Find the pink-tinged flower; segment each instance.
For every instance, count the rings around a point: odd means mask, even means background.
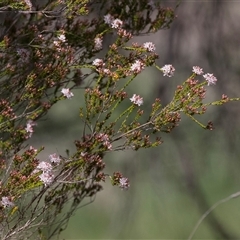
[[[104,16],[104,21],[105,23],[110,25],[114,19],[114,17],[112,15],[108,14]]]
[[[25,130],[29,133],[29,137],[31,137],[33,132],[34,132],[33,127],[33,126],[38,125],[36,123],[31,120],[30,119],[27,123]]]
[[[193,66],[193,68],[192,72],[196,74],[197,75],[202,75],[204,73],[202,68],[201,68],[198,66]]]
[[[37,150],[38,149],[35,149],[32,145],[31,147],[30,145],[29,150],[33,150],[36,154]]]
[[[120,19],[116,19],[112,21],[111,26],[113,28],[118,29],[122,27],[123,23]]]
[[[140,73],[144,68],[144,63],[142,61],[138,60],[136,60],[132,65],[130,68],[131,71],[135,73]]]
[[[150,52],[154,52],[156,50],[155,45],[151,42],[147,42],[143,44],[143,48]]]
[[[75,95],[68,89],[70,88],[63,88],[61,91],[63,95],[69,99],[73,97]]]
[[[1,204],[4,208],[9,207],[15,206],[14,205],[14,203],[8,199],[10,198],[8,197],[2,197],[2,199],[0,203],[1,203]]]
[[[208,73],[203,75],[204,79],[208,82],[208,86],[211,85],[215,85],[217,81],[217,78],[212,74]]]
[[[60,41],[54,40],[53,43],[57,48],[60,48]]]
[[[101,67],[105,65],[105,64],[102,59],[101,59],[98,58],[94,60],[92,64],[97,67]]]
[[[17,54],[20,58],[20,60],[23,64],[24,63],[28,62],[30,57],[30,53],[29,50],[23,48],[19,48],[18,50],[17,48]]]
[[[102,43],[103,41],[101,37],[96,37],[94,40],[94,45],[95,43],[94,48],[96,51],[103,49],[102,48]]]
[[[130,186],[128,178],[123,178],[125,177],[121,178],[120,178],[119,182],[119,186],[122,190],[123,189],[127,190]]]
[[[102,142],[105,147],[107,147],[108,150],[112,150],[112,144],[110,143],[109,136],[107,134],[99,133],[97,136],[98,139]]]
[[[166,65],[161,68],[161,69],[163,72],[163,76],[173,77],[172,76],[174,75],[175,69],[172,65],[168,64],[170,65]]]
[[[50,163],[43,161],[41,161],[36,168],[37,170],[41,170],[43,172],[51,172],[52,170],[52,165]]]
[[[55,153],[54,154],[50,154],[49,157],[50,162],[52,163],[59,164],[61,161],[60,157]]]
[[[62,42],[66,42],[66,38],[64,34],[60,34],[58,37],[58,39]]]
[[[39,176],[40,180],[45,184],[45,186],[49,185],[53,182],[54,178],[54,175],[52,173],[48,172],[44,172],[40,175]]]
[[[130,98],[130,101],[136,105],[140,106],[143,105],[143,97],[142,99],[139,95],[133,94],[132,98]]]

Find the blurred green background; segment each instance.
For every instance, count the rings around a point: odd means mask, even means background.
[[[170,134],[162,134],[163,144],[155,149],[132,151],[125,151],[108,154],[105,159],[108,173],[119,170],[130,179],[131,186],[128,191],[122,191],[117,187],[112,187],[108,180],[104,185],[104,190],[98,194],[95,200],[92,204],[80,208],[71,220],[67,229],[61,236],[65,239],[186,239],[203,213],[207,210],[216,202],[239,190],[240,170],[239,126],[240,112],[240,103],[231,103],[221,107],[209,108],[206,115],[199,119],[206,123],[211,119],[215,127],[214,131],[206,131],[184,116],[179,127]],[[163,77],[159,72],[152,68],[147,69],[133,83],[129,90],[129,96],[134,93],[139,94],[145,98],[143,108],[147,109],[155,98],[159,97],[164,105],[170,101],[177,85],[181,83],[191,74],[192,66],[198,65],[206,72],[213,73],[218,79],[217,85],[208,88],[207,100],[220,99],[223,92],[232,97],[240,97],[240,65],[240,49],[239,45],[240,33],[240,1],[182,1],[176,12],[177,17],[169,30],[163,30],[153,35],[137,37],[133,40],[142,43],[149,41],[155,43],[159,57],[158,63],[161,67],[165,64],[172,64],[177,69],[174,78]],[[50,112],[39,124],[31,143],[34,147],[45,145],[45,150],[41,157],[46,158],[51,153],[65,154],[66,147],[74,152],[73,141],[81,136],[82,123],[78,116],[79,108],[82,104],[83,90],[74,90],[74,99],[64,101],[54,107]],[[240,197],[221,205],[212,212],[202,223],[194,236],[194,239],[240,239]],[[164,4],[174,6],[174,1],[164,1]]]

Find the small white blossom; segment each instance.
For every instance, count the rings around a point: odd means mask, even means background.
[[[73,97],[75,95],[68,89],[70,88],[63,88],[61,91],[63,95],[69,99]]]
[[[151,42],[147,42],[143,44],[143,49],[144,47],[147,51],[151,52],[154,52],[156,50],[155,45]]]
[[[36,168],[38,170],[40,170],[44,172],[51,172],[52,170],[52,165],[50,163],[43,161],[41,161]]]
[[[208,86],[211,85],[215,85],[217,81],[217,78],[212,74],[208,73],[203,75],[204,79],[208,82]]]
[[[202,75],[204,73],[202,68],[201,68],[198,66],[193,66],[193,68],[192,72],[196,74],[197,75]]]
[[[54,175],[52,173],[48,172],[44,172],[40,175],[39,176],[40,180],[46,185],[44,186],[51,184],[52,183],[54,179]]]
[[[108,14],[104,16],[104,21],[105,23],[110,25],[114,19],[114,17],[112,15]]]
[[[133,94],[132,98],[130,98],[130,101],[136,105],[140,106],[143,105],[143,97],[142,99],[139,95]]]
[[[66,38],[64,34],[60,34],[58,37],[58,39],[62,42],[66,42]]]
[[[131,71],[135,73],[140,73],[144,68],[144,63],[142,61],[138,60],[136,60],[132,65],[130,68]]]
[[[55,153],[54,154],[50,154],[49,157],[50,162],[54,163],[59,164],[61,161],[60,157]]]
[[[98,58],[94,60],[92,64],[97,67],[104,66],[105,64],[102,59],[98,59]]]
[[[127,190],[130,186],[129,182],[127,178],[121,178],[119,181],[119,187],[122,189],[126,189]]]
[[[163,72],[163,76],[173,77],[172,76],[174,75],[175,69],[172,65],[168,64],[170,65],[166,65],[161,68],[161,69]]]
[[[10,201],[8,197],[2,197],[1,204],[2,204],[4,208],[14,206],[14,203],[11,201]]]
[[[97,51],[102,49],[102,40],[103,42],[102,38],[98,37],[97,36],[94,40],[95,46],[94,44],[94,49]]]
[[[112,21],[111,26],[112,28],[116,28],[117,29],[122,27],[123,23],[120,19],[116,19]]]
[[[33,126],[38,125],[36,123],[31,120],[30,119],[27,123],[25,130],[29,133],[29,137],[31,137],[33,132],[34,132],[33,127]]]

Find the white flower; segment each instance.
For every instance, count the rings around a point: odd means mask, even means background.
[[[102,59],[98,59],[98,58],[94,60],[92,64],[97,67],[104,66],[105,64]]]
[[[130,101],[136,105],[141,106],[143,103],[143,97],[142,99],[139,95],[133,94],[132,98],[130,98]]]
[[[11,201],[10,201],[8,197],[2,197],[1,204],[2,204],[4,208],[14,206],[14,203]]]
[[[29,133],[29,137],[31,137],[33,132],[34,132],[33,127],[34,126],[38,124],[35,123],[31,120],[30,119],[27,123],[25,130]]]
[[[151,42],[147,42],[143,44],[143,49],[144,47],[147,51],[151,52],[154,52],[156,50],[155,45]]]
[[[114,19],[114,17],[112,15],[108,14],[104,16],[104,21],[105,23],[110,25]]]
[[[62,34],[58,36],[58,39],[62,42],[66,42],[66,38],[64,34]]]
[[[40,180],[46,185],[44,186],[51,184],[52,183],[54,179],[54,175],[52,173],[46,172],[44,172],[40,175],[39,176]]]
[[[129,182],[127,178],[121,178],[119,181],[119,187],[123,189],[128,189],[130,186]]]
[[[61,162],[61,160],[59,156],[55,153],[54,154],[50,154],[49,157],[50,162],[54,163],[58,163],[57,164]]]
[[[102,40],[103,42],[102,38],[98,37],[97,36],[94,40],[95,46],[94,44],[94,49],[97,50],[97,51],[102,49]]]
[[[61,92],[62,92],[63,95],[69,99],[73,97],[75,95],[68,89],[70,88],[62,88]]]
[[[36,168],[38,169],[36,170],[40,170],[44,172],[51,172],[52,170],[52,165],[50,163],[43,161],[41,161]]]
[[[215,85],[217,81],[217,78],[212,74],[208,73],[203,75],[204,79],[208,82],[208,86],[211,85]]]
[[[163,72],[163,76],[173,77],[172,76],[174,75],[175,69],[172,65],[168,64],[170,65],[166,65],[161,68],[161,69]]]
[[[111,26],[112,28],[116,28],[117,29],[122,27],[123,23],[120,19],[116,19],[112,21]]]
[[[137,73],[142,72],[140,71],[144,69],[144,65],[142,61],[138,60],[136,60],[132,65],[130,68],[131,71],[135,73]]]
[[[202,75],[204,73],[202,68],[201,68],[198,66],[193,66],[193,68],[192,72],[196,74],[197,75]]]

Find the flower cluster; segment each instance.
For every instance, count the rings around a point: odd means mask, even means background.
[[[26,125],[26,128],[25,129],[27,133],[29,133],[28,137],[31,137],[34,131],[33,128],[33,126],[36,126],[37,124],[31,120],[29,120]]]
[[[74,95],[70,90],[69,88],[62,88],[61,92],[65,97],[69,99],[73,97]]]
[[[61,162],[61,158],[55,153],[54,154],[50,154],[49,157],[50,162],[54,164],[59,164]]]
[[[94,41],[94,50],[98,51],[102,49],[102,44],[103,40],[101,36],[100,38],[99,36],[95,38]]]
[[[1,203],[1,204],[4,208],[9,207],[15,206],[14,205],[14,204],[10,199],[9,197],[2,197],[2,199],[0,203]]]
[[[121,179],[120,177],[119,183],[119,187],[124,190],[126,190],[130,187],[129,180],[128,178],[122,177]]]
[[[174,75],[175,69],[171,64],[167,64],[169,65],[164,65],[161,69],[163,73],[163,77],[164,76],[172,77]]]
[[[203,75],[203,78],[207,81],[207,85],[209,86],[211,85],[215,85],[217,81],[217,78],[212,74],[208,73],[204,74],[203,69],[198,66],[193,66],[193,68],[192,72],[196,74],[197,75]]]
[[[112,145],[110,141],[109,136],[106,134],[100,133],[97,135],[97,139],[101,142],[102,142],[102,143],[108,150],[112,150]]]
[[[141,72],[144,68],[145,67],[144,63],[140,60],[136,60],[131,66],[130,69],[133,73],[137,74]]]
[[[193,66],[193,68],[192,72],[196,74],[197,75],[202,75],[204,73],[202,68],[201,68],[198,66]]]
[[[103,67],[105,64],[102,59],[97,58],[97,59],[94,60],[92,64],[97,67]]]
[[[112,27],[110,28],[114,28],[119,29],[122,27],[123,23],[120,19],[116,18],[118,19],[114,19],[114,17],[110,14],[108,14],[104,16],[104,22],[109,25]]]
[[[203,76],[206,81],[207,81],[209,87],[210,84],[211,85],[215,85],[217,81],[217,79],[213,74],[207,73],[208,74],[204,74]]]
[[[134,104],[139,106],[143,105],[143,98],[138,95],[134,94],[133,95],[130,99],[130,101]]]
[[[154,52],[156,50],[155,45],[151,42],[146,42],[143,44],[143,48],[150,52]]]
[[[42,181],[43,182],[45,186],[50,185],[53,181],[55,176],[54,175],[53,170],[53,166],[54,166],[58,165],[61,161],[61,158],[55,153],[49,155],[49,159],[51,163],[44,161],[39,162],[36,168],[33,172],[34,175],[40,171],[41,171],[41,174],[39,175],[40,181]]]

